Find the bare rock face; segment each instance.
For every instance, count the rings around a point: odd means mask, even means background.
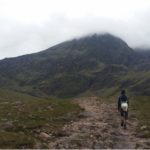
[[[46,134],[48,133],[42,132],[39,134],[39,138],[43,141],[47,141],[46,140],[50,139],[50,135]]]

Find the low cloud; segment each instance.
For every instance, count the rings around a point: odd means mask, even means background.
[[[137,47],[141,46],[150,47],[150,19],[150,1],[144,0],[94,0],[96,1],[88,0],[46,0],[5,0],[1,0],[0,3],[0,40],[1,38],[0,47],[0,58],[17,56],[19,55],[36,52],[45,49],[63,41],[93,33],[110,32],[110,33],[120,37],[127,42],[129,46],[133,47]]]

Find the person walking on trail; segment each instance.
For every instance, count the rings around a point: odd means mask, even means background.
[[[121,126],[124,127],[125,130],[127,128],[126,121],[128,118],[128,111],[129,101],[127,95],[126,97],[126,92],[127,91],[123,90],[122,89],[121,94],[118,99],[118,110],[120,113],[122,118],[121,122]]]

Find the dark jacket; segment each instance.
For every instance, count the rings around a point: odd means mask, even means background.
[[[118,110],[122,109],[121,108],[121,103],[123,102],[127,102],[129,106],[129,100],[127,96],[125,95],[121,95],[118,99]]]

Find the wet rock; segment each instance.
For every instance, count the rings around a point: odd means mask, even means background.
[[[14,104],[21,105],[23,103],[21,101],[18,101],[14,102]]]
[[[48,147],[47,143],[42,143],[41,148],[42,149],[48,149]]]
[[[63,143],[59,143],[54,147],[57,149],[63,149],[64,148],[64,144]]]
[[[1,121],[7,121],[9,119],[5,118],[2,118]]]
[[[149,131],[147,130],[144,131],[145,135],[149,135]]]
[[[119,124],[112,124],[110,125],[114,128],[118,128],[119,126]]]
[[[144,125],[140,127],[140,130],[144,130],[148,127],[145,125]]]
[[[48,133],[42,132],[39,134],[39,138],[44,141],[50,139],[50,135],[46,134]]]
[[[95,113],[86,111],[82,112],[77,116],[80,118],[93,117],[95,116]]]
[[[131,117],[136,117],[136,113],[133,112],[129,115],[131,119]]]
[[[138,149],[142,149],[143,145],[142,147],[141,143],[136,143],[135,148]]]
[[[10,111],[7,115],[7,116],[11,116],[12,115]]]
[[[42,143],[36,142],[34,143],[36,144],[32,147],[35,149],[40,149],[42,147],[41,144]]]
[[[41,131],[40,129],[35,129],[34,132],[39,134]]]
[[[90,137],[91,138],[93,138],[95,136],[91,134]]]
[[[107,129],[109,128],[105,127],[101,130],[102,134],[103,132],[107,132],[109,130]]]
[[[69,136],[69,133],[65,131],[61,130],[63,131],[56,132],[52,134],[56,137],[60,137]]]
[[[101,141],[93,143],[92,149],[102,149],[103,147],[103,143],[104,142]]]
[[[52,110],[53,110],[52,106],[47,106],[47,109]]]
[[[9,102],[4,102],[1,104],[9,104]]]
[[[22,128],[25,129],[28,127],[25,125],[23,125]]]
[[[147,130],[144,131],[137,134],[137,137],[141,138],[145,138],[149,133],[149,131]]]
[[[97,139],[98,139],[102,137],[103,136],[99,133],[95,133],[96,140]]]
[[[109,133],[112,135],[110,136],[121,136],[121,133],[113,131]]]

